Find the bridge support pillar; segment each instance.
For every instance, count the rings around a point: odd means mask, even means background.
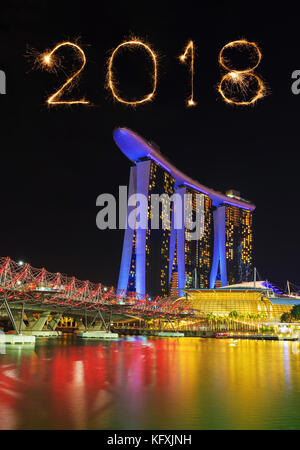
[[[30,320],[28,316],[29,322],[28,332],[29,331],[42,331],[44,326],[46,323],[49,317],[50,313],[50,311],[45,311],[41,313],[39,318],[36,320]]]
[[[55,331],[55,329],[61,317],[57,318],[58,314],[56,314],[50,322],[50,326],[52,323],[53,328],[49,330],[44,328],[45,325],[50,315],[50,311],[46,311],[41,313],[39,318],[36,321],[31,313],[27,313],[26,315],[29,322],[29,326],[23,330],[23,335],[29,335],[37,337],[56,337],[61,335],[61,332]]]
[[[9,344],[13,345],[20,344],[30,344],[34,346],[36,340],[35,336],[27,336],[23,334],[1,334],[0,337],[0,344]]]
[[[80,331],[77,333],[77,337],[79,338],[92,339],[105,339],[112,340],[120,338],[118,337],[120,336],[116,333],[114,333],[107,331],[104,330],[100,331],[95,330],[97,331],[89,330],[91,331]]]
[[[13,326],[14,330],[16,334],[10,334],[6,333],[0,334],[0,344],[33,344],[34,346],[35,340],[35,336],[24,336],[22,333],[22,329],[24,313],[24,303],[23,305],[20,317],[19,315],[13,314],[9,305],[5,298],[0,304],[0,309],[4,307],[9,318]]]
[[[118,339],[119,335],[110,331],[110,321],[108,326],[107,325],[99,309],[95,315],[91,323],[85,326],[83,322],[80,322],[79,326],[79,330],[76,337],[82,338],[103,339]]]
[[[0,304],[0,310],[3,306],[4,307],[9,318],[12,324],[15,331],[19,336],[20,333],[20,324],[21,322],[15,319],[15,317],[13,314],[7,301],[5,297],[2,302]],[[23,309],[22,312],[23,314]]]
[[[97,322],[92,326],[88,327],[87,331],[109,331],[107,327],[105,326],[104,325],[102,322],[99,321]]]
[[[86,329],[87,328],[82,319],[81,318],[78,322],[78,331],[85,331]]]
[[[15,330],[16,332],[17,330],[18,334],[22,334],[23,329],[26,328],[24,323],[23,320],[22,313],[18,311],[15,311],[12,313],[13,315],[16,327]]]
[[[56,328],[62,316],[62,315],[63,314],[59,313],[55,315],[54,315],[51,320],[48,324],[48,328],[53,331],[55,331]]]

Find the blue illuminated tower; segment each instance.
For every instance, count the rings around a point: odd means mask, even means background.
[[[193,287],[193,277],[195,273],[199,288],[215,288],[217,278],[221,278],[221,286],[247,281],[251,278],[252,262],[252,216],[255,206],[248,201],[241,198],[239,192],[231,190],[224,194],[217,192],[198,183],[181,172],[175,167],[152,145],[130,130],[123,128],[119,128],[114,131],[114,140],[118,146],[134,165],[130,171],[128,195],[141,194],[148,198],[147,215],[147,228],[143,229],[136,226],[133,230],[128,226],[125,232],[118,286],[118,293],[123,296],[130,292],[142,298],[147,294],[165,296],[182,296],[186,288]],[[158,229],[153,231],[150,226],[150,196],[150,194],[176,194],[183,198],[187,194],[192,194],[193,212],[196,207],[196,194],[201,194],[203,201],[203,218],[201,238],[190,242],[187,237],[187,231],[184,226],[178,229],[174,225],[174,205],[171,211],[171,221],[169,230]],[[127,217],[132,211],[132,207],[128,206]]]

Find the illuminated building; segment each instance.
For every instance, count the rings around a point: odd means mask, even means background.
[[[213,254],[213,214],[212,201],[208,195],[203,195],[203,206],[204,216],[201,222],[201,230],[200,232],[201,238],[196,240],[188,240],[188,231],[186,228],[184,233],[177,232],[177,243],[179,250],[184,248],[184,252],[181,252],[181,258],[184,262],[185,284],[186,288],[190,287],[207,288],[209,287],[209,279],[211,270]],[[195,214],[197,209],[196,196],[200,192],[188,186],[179,186],[176,191],[177,193],[188,194],[192,194],[192,210],[190,216],[187,217],[187,224],[195,220]],[[180,239],[185,242],[180,243]]]
[[[175,297],[184,295],[185,288],[213,288],[250,280],[252,275],[252,216],[255,206],[246,200],[242,199],[237,191],[228,191],[225,195],[200,184],[178,170],[152,145],[130,130],[123,128],[119,128],[114,131],[114,141],[134,165],[131,168],[128,195],[143,194],[148,200],[146,229],[126,227],[118,286],[118,292],[121,296],[130,291],[143,298],[146,294]],[[174,193],[184,200],[186,194],[191,194],[192,208],[186,218],[185,226],[179,228],[174,225],[174,205],[171,201],[170,212],[170,229],[151,229],[150,222],[151,215],[150,200],[151,194],[167,194],[171,197]],[[190,240],[188,222],[195,222],[199,206],[196,200],[196,193],[201,199],[201,209],[200,234],[198,239]],[[128,206],[127,217],[131,214],[134,207]],[[163,211],[161,207],[160,220],[162,220]],[[185,212],[183,207],[182,215],[184,220]]]
[[[132,229],[128,227],[125,232],[125,236],[121,271],[120,275],[119,286],[122,285],[121,291],[125,292],[138,294],[142,297],[146,292],[155,295],[160,295],[167,296],[169,293],[169,249],[170,245],[171,223],[169,229],[151,229],[151,209],[150,196],[153,194],[166,194],[171,196],[174,192],[174,178],[162,167],[150,158],[142,158],[131,170],[129,185],[129,195],[138,193],[143,194],[148,198],[147,213],[147,229],[140,228]],[[132,212],[129,206],[128,213]],[[126,276],[122,279],[124,272]]]
[[[249,211],[229,205],[226,206],[225,222],[226,244],[227,279],[229,285],[249,280],[251,275],[252,253],[252,216],[250,211]]]
[[[158,164],[156,162],[149,160],[150,169],[148,195],[148,228],[146,232],[146,275],[145,280],[146,288],[146,292],[156,295],[168,296],[169,292],[169,252],[170,244],[171,224],[170,224],[170,229],[150,229],[151,208],[150,199],[151,194],[167,194],[171,196],[174,192],[174,178]],[[163,207],[161,214],[164,214]]]
[[[188,307],[195,310],[195,314],[205,315],[206,314],[213,314],[219,316],[227,316],[234,311],[241,317],[246,316],[250,314],[257,315],[270,321],[280,321],[281,317],[283,313],[289,313],[294,305],[300,305],[300,297],[294,298],[276,292],[276,289],[269,287],[269,283],[262,281],[258,281],[255,286],[253,282],[246,282],[216,289],[188,289],[186,292],[186,299]]]
[[[179,294],[178,289],[178,268],[177,255],[176,246],[175,249],[172,267],[171,269],[170,284],[170,296],[171,298],[175,298],[178,297]]]

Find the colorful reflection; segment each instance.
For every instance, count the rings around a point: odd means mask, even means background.
[[[165,338],[161,339],[129,338],[115,342],[78,342],[71,337],[58,340],[40,340],[34,349],[14,346],[6,348],[6,354],[0,354],[0,429],[299,429],[298,413],[300,405],[300,343],[290,342],[242,340],[238,341],[192,338]]]

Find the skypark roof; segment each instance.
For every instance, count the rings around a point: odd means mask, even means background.
[[[139,162],[142,158],[150,158],[171,174],[174,178],[177,186],[184,185],[196,190],[209,196],[215,206],[222,204],[227,204],[252,211],[255,209],[255,205],[245,200],[239,200],[235,198],[231,198],[223,194],[205,186],[194,180],[179,170],[166,158],[148,142],[136,133],[126,128],[118,128],[114,130],[113,136],[114,140],[123,153],[126,155],[129,160],[135,163]]]

